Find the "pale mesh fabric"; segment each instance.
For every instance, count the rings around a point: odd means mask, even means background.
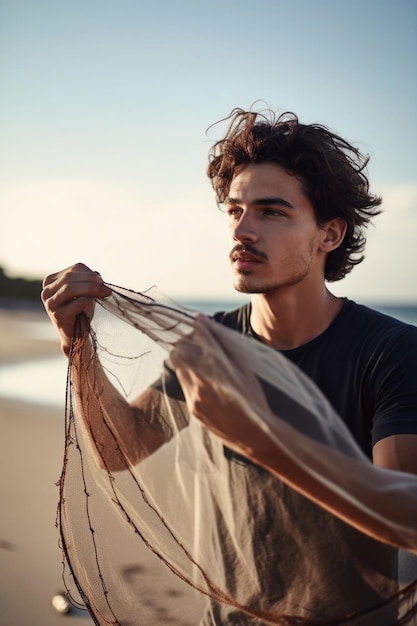
[[[112,296],[97,303],[89,334],[83,332],[89,323],[80,317],[69,365],[64,466],[60,483],[59,524],[67,570],[66,583],[72,596],[77,590],[97,624],[143,625],[296,624],[379,626],[417,623],[417,580],[398,577],[396,545],[404,549],[403,555],[412,562],[417,552],[417,476],[377,469],[367,460],[314,384],[283,356],[264,345],[173,304],[154,293],[139,294],[114,286]],[[277,456],[283,459],[280,478],[237,453],[250,454],[250,447],[236,434],[235,453],[188,412],[178,383],[172,373],[172,360],[181,370],[203,378],[210,384],[212,397],[224,399],[229,411],[237,411],[242,423],[274,443]],[[356,525],[347,524],[328,510]]]

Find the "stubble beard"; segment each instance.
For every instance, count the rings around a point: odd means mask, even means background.
[[[277,278],[259,278],[254,276],[252,272],[238,272],[234,279],[234,288],[237,292],[247,294],[272,294],[296,285],[302,282],[310,272],[312,264],[311,250],[309,255],[302,259],[302,264],[290,274],[285,276],[286,272],[282,272],[283,276],[281,279]]]
[[[245,294],[270,294],[293,286],[300,283],[304,279],[305,275],[299,274],[300,275],[295,275],[290,279],[283,282],[277,281],[266,281],[262,282],[255,280],[251,280],[250,277],[240,276],[235,279],[234,284],[234,288],[237,292]]]

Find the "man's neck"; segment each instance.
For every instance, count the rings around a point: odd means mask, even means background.
[[[255,333],[267,343],[278,350],[289,350],[300,346],[312,340],[326,330],[338,314],[343,304],[343,300],[334,296],[323,286],[322,290],[306,297],[305,293],[301,299],[292,289],[289,293],[278,291],[268,294],[254,294],[251,299],[252,303],[251,326]]]

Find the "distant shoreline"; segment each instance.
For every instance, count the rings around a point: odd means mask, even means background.
[[[45,338],[45,335],[37,336],[33,331],[33,324],[44,326],[48,324],[48,317],[43,309],[33,310],[25,308],[8,309],[0,308],[0,365],[5,365],[30,360],[52,356],[57,356],[60,352],[60,348],[58,336],[54,334],[51,323],[51,329],[50,338]]]
[[[383,301],[366,301],[359,299],[349,298],[354,300],[359,304],[369,307],[407,322],[417,325],[417,300],[413,302],[396,301],[381,302]],[[189,309],[200,311],[207,314],[211,314],[217,311],[226,310],[231,310],[237,308],[245,303],[244,299],[208,299],[181,298],[169,297],[172,302]],[[15,313],[21,314],[36,315],[41,319],[49,321],[41,300],[34,300],[14,298],[6,298],[0,296],[0,314]]]
[[[46,313],[41,300],[6,297],[0,296],[0,310],[9,311],[16,311],[18,310],[31,312],[36,313],[36,312],[43,313],[46,317]]]

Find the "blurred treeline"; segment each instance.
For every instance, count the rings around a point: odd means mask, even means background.
[[[3,305],[9,301],[11,303],[15,301],[25,301],[29,303],[40,303],[40,295],[42,287],[42,283],[41,279],[28,279],[19,277],[15,278],[9,277],[0,265],[0,297]]]

